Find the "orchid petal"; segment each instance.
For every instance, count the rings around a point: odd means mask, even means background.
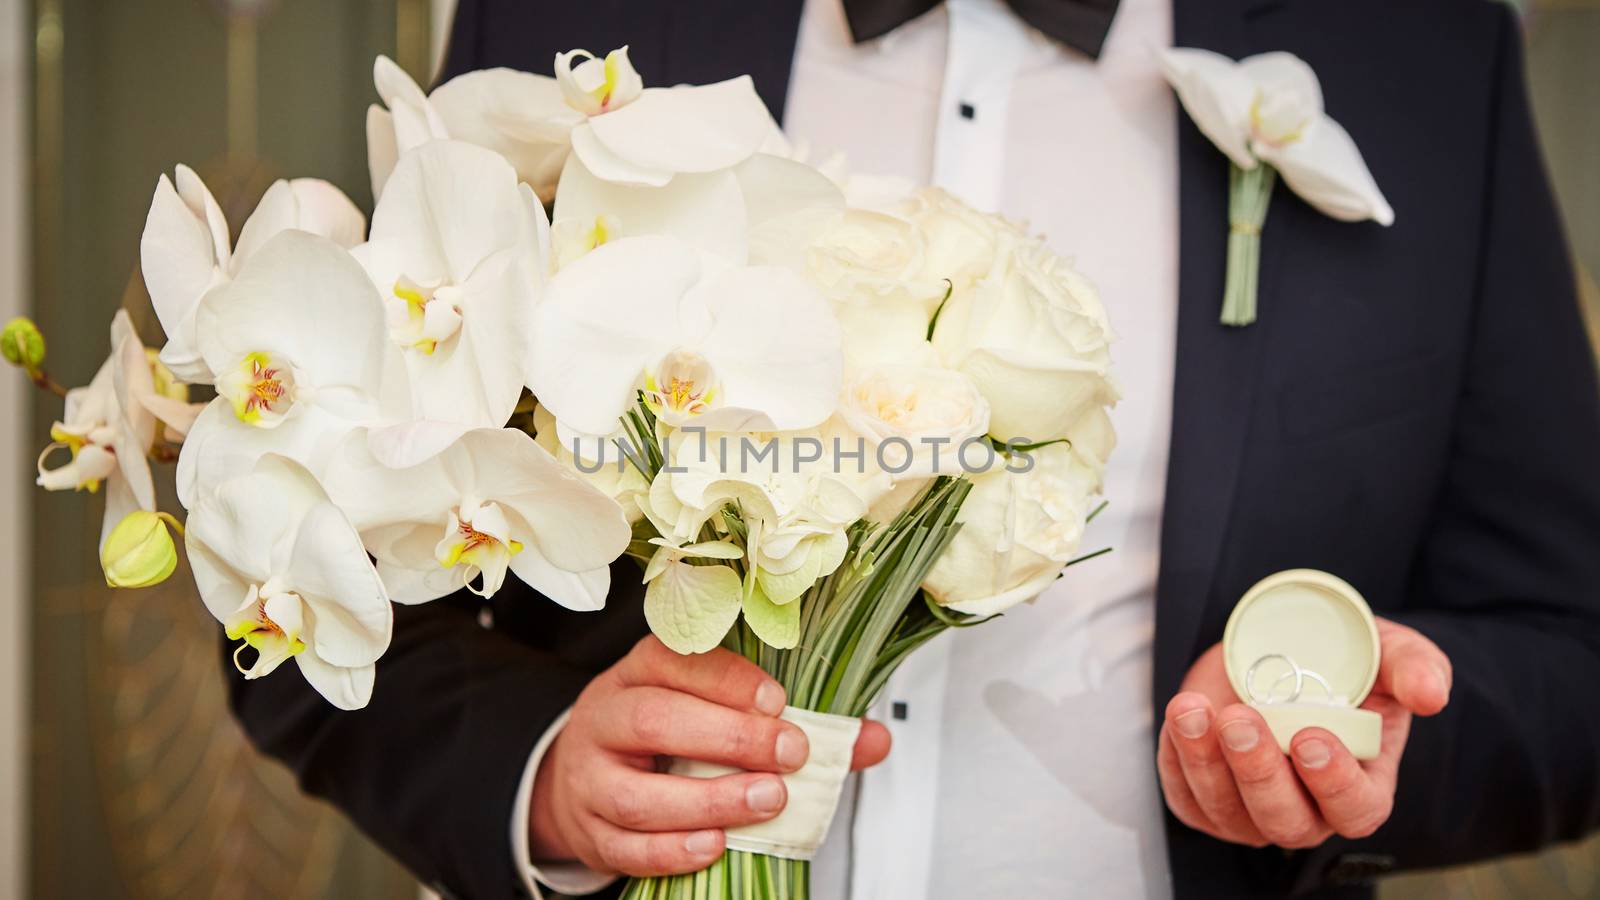
[[[299,521],[288,564],[294,575],[292,586],[316,612],[311,638],[317,656],[336,666],[357,667],[375,662],[389,646],[393,616],[387,592],[350,521],[334,504],[324,501],[311,508]]]
[[[805,272],[806,250],[844,210],[844,198],[838,187],[822,173],[805,164],[765,154],[756,154],[734,168],[745,203],[749,232],[750,264],[782,265],[798,272]]]
[[[743,598],[742,607],[745,621],[758,638],[765,644],[776,649],[790,649],[799,645],[801,604],[792,602],[779,604],[770,599],[765,592],[763,582],[758,579]]]
[[[432,139],[449,137],[449,133],[443,121],[429,103],[426,96],[410,75],[386,56],[380,55],[374,60],[374,85],[394,118],[394,130],[397,146],[401,154]]]
[[[295,460],[315,472],[322,468],[329,454],[354,424],[313,404],[297,410],[275,429],[261,429],[239,421],[224,398],[216,398],[203,409],[191,427],[180,451],[175,474],[175,482],[180,503],[190,510],[217,486],[242,472],[248,472],[264,454],[273,453]]]
[[[604,609],[610,585],[610,567],[604,566],[580,572],[573,572],[554,566],[534,546],[525,546],[522,551],[511,558],[510,569],[518,578],[543,596],[568,609],[581,612]]]
[[[452,445],[474,427],[463,423],[417,420],[374,429],[368,434],[368,446],[374,458],[388,468],[400,469],[418,465],[438,455]]]
[[[252,352],[266,351],[281,354],[295,367],[297,380],[311,390],[350,389],[367,398],[376,398],[389,344],[384,332],[382,308],[372,284],[359,264],[333,241],[291,229],[277,234],[248,260],[236,279],[207,293],[197,313],[197,336],[208,366],[216,373],[231,369]]]
[[[569,572],[585,572],[608,564],[625,550],[631,533],[620,507],[563,465],[524,432],[507,429],[479,429],[463,437],[462,447],[475,458],[496,463],[477,472],[477,494],[500,502],[523,518],[532,527],[532,540],[545,560]]]
[[[230,596],[224,589],[232,583],[263,583],[288,568],[295,540],[295,527],[314,507],[328,500],[314,478],[301,467],[280,457],[266,457],[255,468],[218,486],[204,501],[191,510],[185,529],[185,542],[204,602],[219,621],[224,620],[238,608],[243,592]]]
[[[514,172],[505,160],[491,151],[459,141],[437,141],[402,156],[373,215],[368,262],[379,285],[391,285],[402,274],[419,283],[462,283],[494,251],[520,245],[528,236],[527,212]]]
[[[554,78],[503,68],[462,73],[434,90],[429,99],[452,137],[487,148],[503,155],[516,170],[519,180],[532,186],[544,199],[550,199],[563,164],[570,151],[570,130],[584,120],[583,115],[566,104]]]
[[[399,148],[396,140],[393,115],[381,106],[374,104],[368,107],[366,119],[366,134],[369,172],[373,197],[380,198],[399,157]]]
[[[608,239],[649,234],[673,235],[736,264],[744,262],[746,226],[745,201],[738,180],[729,172],[681,176],[658,188],[632,186],[596,178],[575,155],[565,165],[556,194],[556,206],[563,224],[574,223],[588,231],[601,216],[616,224]]]
[[[1304,200],[1325,214],[1343,221],[1373,220],[1386,227],[1393,223],[1394,213],[1378,187],[1354,141],[1341,125],[1325,117],[1311,125],[1300,139],[1280,146],[1258,145],[1257,151],[1262,159],[1276,168],[1287,185]]]
[[[590,119],[589,126],[599,143],[620,159],[636,166],[676,173],[707,172],[734,166],[758,151],[774,128],[771,116],[757,94],[749,75],[709,85],[645,90],[637,99],[621,108]]]
[[[219,259],[213,235],[204,219],[184,201],[167,176],[162,175],[158,182],[140,242],[141,268],[154,310],[168,337],[168,349],[163,351],[163,357],[177,376],[186,380],[206,381],[209,375],[194,346],[194,312],[203,294],[213,283],[226,259]]]
[[[832,415],[841,389],[843,363],[838,324],[829,305],[814,288],[790,270],[773,267],[753,267],[720,272],[697,287],[685,302],[700,301],[715,320],[713,327],[701,340],[701,350],[714,365],[724,385],[726,406],[765,412],[772,430],[794,430],[818,425]]]
[[[321,660],[311,653],[300,653],[295,659],[303,676],[316,691],[338,709],[349,711],[363,708],[369,703],[375,680],[375,666],[370,664],[356,668],[347,668],[332,665]]]
[[[595,176],[603,180],[634,185],[657,187],[667,184],[675,174],[671,171],[638,164],[625,159],[611,150],[596,136],[591,122],[585,122],[576,126],[571,133],[572,151]]]
[[[667,237],[627,238],[598,248],[565,267],[553,280],[536,314],[529,386],[560,422],[585,434],[600,435],[615,432],[620,416],[634,404],[634,389],[644,368],[655,363],[676,341],[678,300],[701,278],[701,264],[688,245]]]
[[[741,610],[743,591],[739,575],[729,566],[697,566],[672,561],[648,585],[643,605],[646,619],[652,632],[668,647],[681,654],[708,652],[716,647],[738,619]]]
[[[1212,51],[1195,48],[1169,48],[1160,55],[1163,72],[1176,91],[1180,101],[1200,131],[1237,165],[1244,169],[1254,168],[1257,163],[1249,148],[1249,110],[1255,95],[1255,86],[1233,60]]]

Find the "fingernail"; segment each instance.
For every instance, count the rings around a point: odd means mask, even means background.
[[[766,681],[759,686],[755,696],[755,705],[757,710],[771,716],[777,716],[782,712],[786,702],[786,695],[784,689],[774,681]]]
[[[1243,720],[1236,720],[1223,725],[1220,730],[1223,742],[1232,750],[1236,752],[1245,752],[1254,748],[1259,741],[1259,730],[1254,723]]]
[[[718,832],[710,830],[696,832],[688,836],[685,841],[685,850],[690,854],[697,857],[706,856],[716,852],[718,845]]]
[[[1180,734],[1188,739],[1197,739],[1205,735],[1209,727],[1210,721],[1210,715],[1208,709],[1200,708],[1182,714],[1176,717],[1174,722]]]
[[[779,779],[765,778],[753,782],[747,789],[746,799],[747,805],[752,811],[764,813],[778,811],[783,805],[785,800],[783,787]]]
[[[1304,767],[1312,769],[1320,769],[1326,766],[1331,758],[1331,751],[1325,742],[1315,739],[1308,739],[1296,745],[1295,754],[1298,760]]]
[[[1438,663],[1432,663],[1439,686],[1442,692],[1448,697],[1451,687],[1451,678],[1444,666]]]
[[[775,754],[776,760],[780,766],[791,770],[800,768],[806,761],[808,754],[808,747],[804,736],[795,729],[786,729],[777,736],[775,747]]]

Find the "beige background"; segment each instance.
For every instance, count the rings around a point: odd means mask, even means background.
[[[161,590],[114,594],[100,585],[92,555],[100,508],[90,497],[37,494],[31,486],[32,455],[60,403],[30,391],[18,377],[0,377],[0,433],[0,900],[27,898],[303,897],[380,898],[416,896],[415,884],[327,809],[300,798],[283,770],[255,758],[223,711],[216,667],[215,628],[187,591],[184,572]],[[128,304],[151,338],[156,332],[133,272],[140,227],[155,173],[187,160],[243,209],[275,174],[328,176],[368,206],[359,114],[371,98],[369,59],[383,51],[423,78],[442,50],[452,0],[233,0],[233,10],[265,5],[270,13],[257,24],[226,16],[229,0],[0,0],[0,320],[25,310],[38,318],[51,338],[52,368],[69,384],[85,381],[105,352],[104,324],[117,303]],[[1536,110],[1576,255],[1589,273],[1600,266],[1600,0],[1535,2],[1529,21],[1529,55]],[[1396,879],[1385,887],[1386,900],[1600,898],[1600,846],[1592,843],[1495,865]],[[1592,279],[1585,280],[1590,313],[1600,309]]]

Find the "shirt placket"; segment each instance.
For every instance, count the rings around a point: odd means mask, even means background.
[[[891,679],[870,715],[889,726],[894,747],[886,763],[861,774],[852,824],[850,900],[895,900],[936,895],[929,883],[938,816],[936,787],[941,768],[940,753],[950,655],[950,636],[946,633],[912,654]],[[1012,87],[1033,40],[1028,28],[998,0],[949,0],[947,57],[934,140],[932,182],[979,209],[1002,210],[1006,159],[1006,127]]]

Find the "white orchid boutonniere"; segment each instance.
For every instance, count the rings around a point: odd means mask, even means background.
[[[1162,54],[1163,72],[1198,128],[1231,160],[1228,263],[1221,321],[1224,325],[1243,326],[1255,321],[1260,238],[1277,174],[1302,199],[1329,216],[1344,221],[1372,220],[1387,227],[1395,218],[1350,135],[1325,113],[1318,77],[1302,59],[1285,51],[1261,54],[1236,62],[1209,50],[1173,47]]]

